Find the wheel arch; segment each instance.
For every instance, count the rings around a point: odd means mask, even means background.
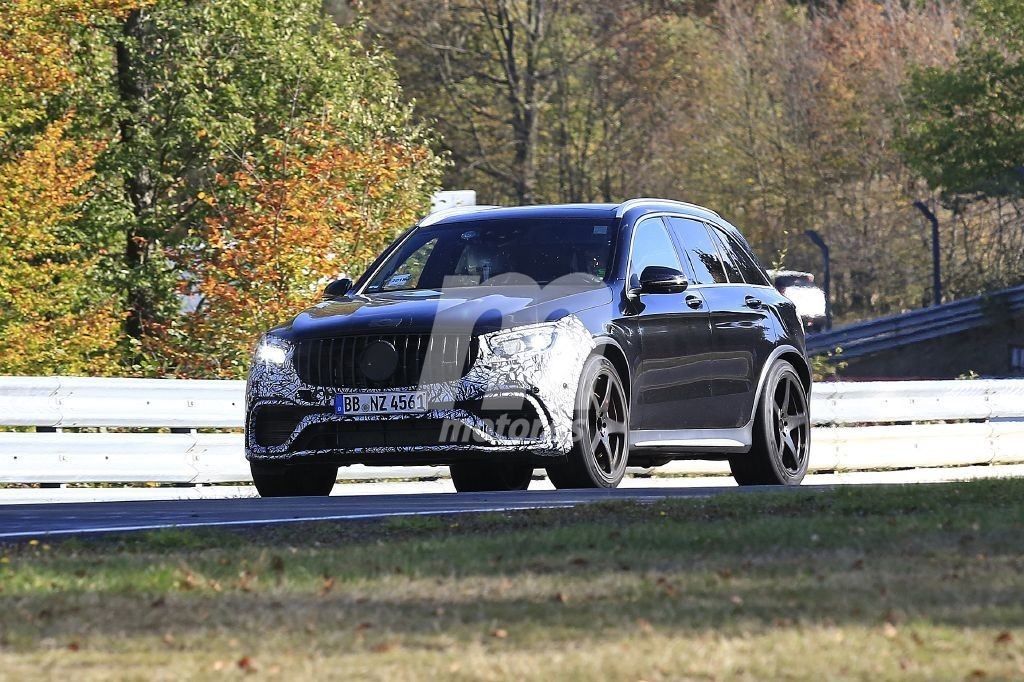
[[[628,362],[625,354],[621,348],[615,340],[609,337],[603,337],[596,340],[596,346],[593,354],[602,356],[608,359],[613,365],[620,376],[626,395],[627,405],[631,399],[632,387],[631,375]]]
[[[775,348],[766,360],[762,367],[752,408],[749,423],[753,423],[761,399],[765,381],[771,368],[777,360],[785,360],[793,366],[806,390],[809,398],[811,389],[812,380],[810,368],[803,354],[794,346],[782,345]]]
[[[778,359],[786,360],[793,366],[799,376],[804,387],[808,394],[810,394],[812,383],[812,378],[811,371],[804,356],[794,349],[781,354]]]

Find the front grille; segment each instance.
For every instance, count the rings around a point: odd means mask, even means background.
[[[408,334],[404,335],[362,335],[300,341],[296,345],[293,363],[298,376],[305,384],[333,388],[387,389],[454,380],[463,377],[476,358],[477,346],[476,340],[468,335],[446,334]],[[387,378],[376,380],[366,376],[361,365],[362,352],[372,343],[383,340],[394,346],[398,359],[393,373]]]

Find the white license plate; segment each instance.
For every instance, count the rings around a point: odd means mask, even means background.
[[[388,392],[381,393],[340,394],[335,396],[335,414],[348,416],[357,415],[410,414],[425,413],[428,409],[427,393],[423,392]]]

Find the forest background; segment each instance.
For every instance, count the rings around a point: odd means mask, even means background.
[[[429,196],[439,189],[476,189],[480,202],[504,204],[615,201],[636,196],[660,196],[708,205],[742,228],[765,264],[820,273],[822,257],[804,233],[816,229],[831,247],[834,312],[839,323],[920,307],[932,301],[930,228],[912,202],[926,202],[940,218],[944,298],[949,300],[1024,282],[1024,0],[785,2],[777,0],[390,0],[12,0],[0,6],[0,373],[241,378],[257,335],[317,299],[324,284],[342,274],[357,275],[388,242],[429,209]]]

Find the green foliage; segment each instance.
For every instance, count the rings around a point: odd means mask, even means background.
[[[822,355],[815,355],[810,358],[812,377],[815,382],[834,380],[838,380],[843,369],[849,364],[841,360],[842,350],[841,346],[836,348]]]
[[[1024,63],[1021,57],[1024,5],[1020,0],[1001,2],[979,2],[975,16],[975,35],[958,52],[957,62],[952,67],[927,69],[914,73],[908,91],[912,118],[901,145],[908,162],[926,178],[931,186],[951,197],[959,196],[971,199],[990,197],[1020,196],[1024,185]]]
[[[957,62],[953,66],[922,69],[913,74],[908,91],[911,124],[900,144],[908,161],[932,186],[951,196],[972,199],[995,196],[1020,196],[1024,185],[1024,23],[1024,3],[1020,0],[978,0],[972,4],[972,34],[959,50]]]
[[[290,287],[312,296],[325,277],[359,271],[368,260],[366,249],[378,248],[425,208],[442,166],[424,129],[413,123],[387,54],[363,43],[361,25],[336,23],[318,0],[161,0],[141,3],[128,0],[18,0],[0,16],[0,104],[0,234],[8,238],[0,265],[4,303],[16,299],[38,316],[4,327],[13,314],[9,305],[0,322],[6,340],[36,332],[33,343],[19,342],[20,353],[6,354],[0,371],[47,371],[161,373],[230,365],[234,376],[256,330],[206,300],[208,293],[187,285],[205,277],[205,264],[218,273],[219,291],[239,290],[239,282],[221,274],[217,243],[230,242],[240,210],[255,210],[243,231],[259,254],[269,244],[282,252],[302,254],[310,230],[321,229],[331,267],[299,268]],[[320,202],[289,204],[306,221],[302,230],[282,231],[258,211],[288,204],[260,189],[303,176],[287,165],[293,162],[316,172],[307,182]],[[280,312],[305,303],[264,282],[249,287],[263,294],[238,297],[238,306]],[[171,331],[187,338],[179,293],[197,294],[205,321],[195,343],[169,343]],[[299,132],[313,126],[319,131],[318,144],[329,163],[320,163],[311,149],[282,156],[281,149],[295,149]],[[40,131],[48,131],[48,156],[30,153]],[[53,188],[31,174],[36,169],[57,169],[49,175],[62,186]],[[92,301],[93,317],[67,318],[68,309],[91,310],[82,301]],[[111,322],[125,325],[120,341],[110,344]],[[326,215],[342,199],[347,211]],[[11,234],[38,249],[29,253]],[[333,167],[356,158],[353,168]]]
[[[319,0],[210,0],[203,2],[166,1],[133,14],[107,39],[117,50],[117,98],[97,123],[118,125],[118,141],[97,164],[96,199],[89,204],[86,220],[125,236],[122,281],[131,315],[128,332],[141,340],[143,350],[151,330],[173,320],[178,311],[177,290],[182,273],[167,253],[186,243],[211,212],[201,195],[214,193],[215,178],[231,177],[244,166],[259,175],[269,172],[272,149],[310,121],[331,128],[334,142],[359,150],[381,140],[416,146],[426,141],[422,131],[411,125],[387,57],[376,49],[367,50],[359,41],[359,27],[340,27],[322,12]],[[219,196],[240,198],[250,189],[231,184],[215,188]],[[423,178],[432,177],[437,162],[429,160],[421,166]],[[355,263],[343,263],[342,270],[359,266]]]

